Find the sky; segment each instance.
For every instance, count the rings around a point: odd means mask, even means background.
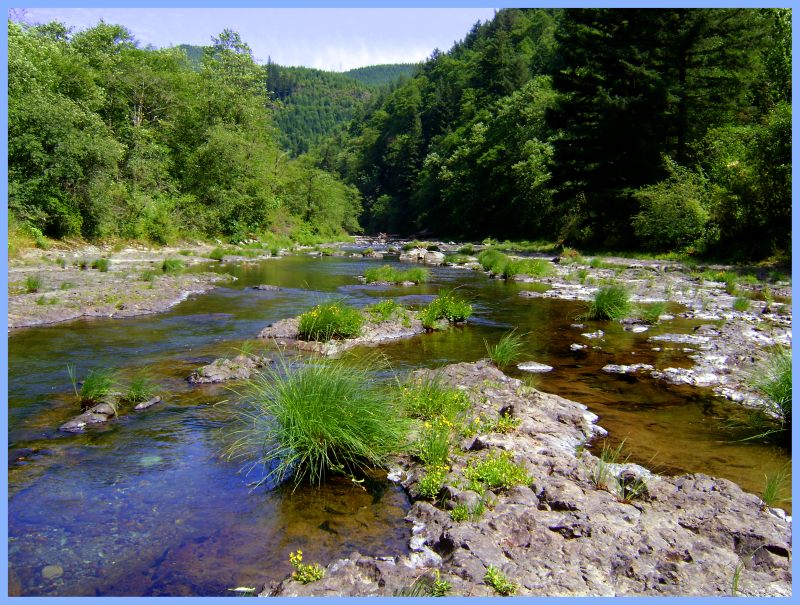
[[[490,8],[365,8],[347,9],[325,8],[76,8],[27,8],[23,18],[30,23],[42,23],[57,20],[80,29],[93,26],[101,20],[127,27],[141,46],[166,47],[181,44],[206,45],[225,28],[236,30],[252,49],[256,61],[264,64],[269,56],[273,62],[284,65],[299,65],[335,71],[340,71],[373,64],[419,62],[428,57],[435,48],[445,51],[464,37],[475,22],[491,19],[496,9]]]

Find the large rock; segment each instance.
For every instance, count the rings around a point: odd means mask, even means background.
[[[232,359],[220,358],[211,363],[196,370],[187,378],[188,382],[195,384],[204,384],[217,383],[230,380],[246,380],[261,369],[273,362],[269,358],[242,354]]]

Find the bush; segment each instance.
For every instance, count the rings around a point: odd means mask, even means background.
[[[398,283],[404,282],[423,283],[427,281],[429,277],[429,273],[427,269],[421,268],[414,268],[403,271],[394,268],[389,265],[367,269],[364,275],[367,283],[381,282]]]
[[[31,275],[27,277],[26,276],[25,287],[27,293],[37,293],[42,286],[42,282],[41,278],[37,275]]]
[[[101,272],[107,272],[109,268],[110,264],[109,259],[105,258],[100,258],[94,260],[91,265],[92,268],[96,269]]]
[[[495,346],[489,346],[487,342],[484,340],[485,347],[490,358],[498,368],[503,368],[511,364],[520,358],[522,350],[524,347],[524,335],[516,334],[514,330],[503,335]]]
[[[472,305],[456,296],[453,291],[449,291],[442,293],[427,305],[424,309],[420,311],[419,317],[423,325],[426,329],[435,329],[437,321],[445,319],[450,322],[464,322],[472,313]]]
[[[163,273],[170,274],[179,273],[185,268],[185,264],[182,260],[178,259],[165,259],[162,264],[161,268]]]
[[[358,336],[364,321],[364,317],[360,311],[337,301],[318,305],[300,316],[298,329],[300,340],[328,341],[332,339],[351,338]]]
[[[515,486],[529,483],[531,480],[524,466],[513,463],[511,452],[506,451],[489,454],[484,460],[477,462],[473,461],[464,469],[464,475],[472,484],[473,491],[480,491],[480,483],[491,489],[509,489]]]
[[[236,408],[234,412],[245,425],[237,434],[237,439],[228,449],[229,458],[249,460],[252,470],[259,467],[266,472],[256,485],[270,481],[278,483],[290,479],[297,483],[305,479],[319,485],[327,474],[334,472],[352,475],[368,468],[383,466],[390,455],[401,450],[407,442],[408,422],[394,400],[375,382],[370,364],[360,368],[349,367],[342,360],[314,359],[310,365],[292,369],[283,364],[269,368],[255,380],[249,382],[245,392],[252,403]]]
[[[505,265],[509,260],[508,256],[497,250],[489,248],[480,253],[477,258],[484,270],[497,274],[501,274]]]
[[[629,292],[623,286],[617,285],[611,285],[600,288],[596,294],[587,311],[583,317],[587,319],[604,320],[617,320],[626,317],[632,310]]]

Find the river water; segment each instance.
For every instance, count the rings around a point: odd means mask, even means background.
[[[467,326],[379,347],[397,373],[485,357],[485,341],[492,343],[513,327],[526,334],[526,358],[555,367],[548,374],[513,373],[541,389],[587,404],[599,417],[614,446],[623,439],[631,460],[661,473],[701,472],[730,479],[750,491],[761,491],[765,476],[790,462],[788,452],[772,445],[743,441],[728,425],[741,411],[706,390],[666,385],[645,377],[618,376],[599,371],[607,363],[650,363],[658,367],[691,367],[686,351],[653,351],[647,337],[664,332],[690,332],[698,323],[677,319],[637,335],[612,322],[585,322],[584,328],[574,328],[582,303],[519,297],[518,292],[531,286],[491,280],[481,273],[434,267],[430,283],[411,287],[362,286],[355,277],[380,261],[326,257],[291,257],[263,262],[211,267],[234,274],[238,281],[179,304],[168,313],[121,320],[92,319],[14,331],[9,337],[9,589],[11,595],[230,595],[237,586],[257,587],[290,573],[289,552],[302,548],[305,561],[327,562],[355,551],[370,555],[407,553],[406,498],[402,490],[378,476],[363,487],[344,479],[331,479],[320,489],[252,489],[238,465],[221,455],[232,427],[230,411],[237,396],[222,386],[189,386],[184,379],[192,370],[221,356],[232,357],[268,323],[298,314],[323,300],[338,298],[360,307],[390,296],[407,305],[423,305],[443,287],[454,288],[473,302],[474,314]],[[66,365],[70,363],[80,377],[94,367],[113,367],[126,377],[145,367],[159,382],[165,402],[143,412],[127,414],[106,425],[74,436],[58,433],[57,427],[77,413]],[[604,340],[593,343],[580,335],[603,328]],[[280,286],[280,291],[252,290],[258,283]],[[588,350],[570,351],[570,343],[590,344]]]

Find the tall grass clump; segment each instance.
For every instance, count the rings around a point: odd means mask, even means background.
[[[208,255],[209,259],[218,261],[222,261],[227,252],[224,248],[220,247],[215,247]]]
[[[437,323],[441,320],[446,320],[451,323],[464,322],[472,313],[472,305],[459,297],[452,291],[441,291],[438,297],[433,300],[424,308],[419,312],[419,317],[424,327],[429,330],[435,329]]]
[[[631,313],[633,307],[630,301],[630,295],[627,289],[619,285],[609,285],[599,289],[586,312],[582,317],[586,319],[603,320],[617,320],[625,317]]]
[[[313,359],[309,365],[291,369],[285,363],[272,367],[248,384],[243,394],[250,403],[236,408],[234,412],[243,426],[236,434],[236,439],[228,449],[229,458],[245,460],[251,471],[262,469],[265,473],[255,484],[278,483],[291,479],[297,484],[305,479],[318,486],[329,473],[342,473],[352,476],[369,468],[384,466],[390,455],[403,449],[407,441],[408,421],[398,408],[395,400],[373,379],[371,363],[356,369],[341,360]]]
[[[663,301],[659,301],[646,305],[641,305],[639,308],[639,315],[642,320],[649,324],[654,324],[658,323],[660,318],[666,311],[667,303]]]
[[[791,350],[784,348],[778,348],[772,352],[761,366],[754,377],[753,382],[756,389],[765,397],[767,404],[767,413],[777,418],[780,424],[780,430],[785,432],[787,440],[790,439],[792,422],[792,359]]]
[[[554,271],[552,264],[548,261],[543,259],[508,259],[502,266],[500,273],[506,279],[512,278],[516,275],[527,275],[533,277],[544,277],[552,275]]]
[[[399,316],[406,317],[406,309],[400,304],[393,299],[386,299],[373,304],[363,310],[368,319],[375,322],[384,322]]]
[[[178,259],[165,259],[162,264],[161,268],[163,273],[170,274],[174,273],[178,273],[185,268],[185,264],[182,260]]]
[[[442,385],[437,379],[410,382],[402,387],[399,392],[398,404],[407,416],[424,420],[432,420],[438,417],[443,417],[451,421],[455,420],[470,407],[469,398],[464,391]]]
[[[110,394],[115,387],[118,381],[116,370],[109,368],[90,369],[79,389],[74,367],[68,363],[67,368],[76,398],[80,404],[86,405],[99,402],[102,398]]]
[[[791,465],[785,465],[777,471],[765,476],[765,483],[761,498],[763,507],[774,507],[781,503],[791,501],[791,495],[787,496],[787,491],[791,494]]]
[[[137,403],[149,400],[155,395],[157,385],[146,372],[142,371],[134,376],[130,381],[124,396],[125,400],[130,403]]]
[[[96,269],[100,272],[107,272],[110,266],[110,262],[108,258],[98,258],[93,261],[90,268]]]
[[[495,249],[490,248],[481,252],[478,256],[478,261],[485,270],[495,274],[501,274],[506,264],[509,260],[508,256]]]
[[[42,282],[41,278],[37,275],[31,275],[26,277],[25,284],[25,288],[27,293],[37,293],[42,286]]]
[[[371,268],[366,270],[364,276],[367,283],[381,282],[398,283],[404,282],[423,283],[427,281],[429,277],[429,270],[419,267],[401,271],[389,265],[384,266]]]
[[[319,304],[299,317],[298,333],[301,340],[327,341],[333,339],[352,338],[358,336],[364,321],[364,317],[360,311],[336,300],[335,302]]]
[[[750,305],[750,300],[745,297],[736,297],[732,304],[732,308],[736,311],[741,312],[745,312],[749,309]]]
[[[524,334],[515,334],[515,329],[502,336],[496,345],[491,346],[484,340],[487,353],[495,365],[499,368],[507,367],[512,364],[520,358],[524,347]]]

